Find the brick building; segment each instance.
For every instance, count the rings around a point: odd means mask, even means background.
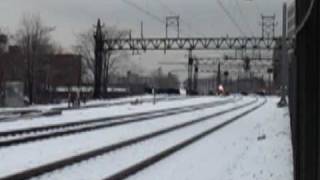
[[[43,57],[38,61],[36,62],[34,74],[34,95],[36,103],[45,103],[53,99],[57,96],[63,98],[66,94],[60,95],[55,91],[59,88],[66,88],[77,87],[81,85],[82,81],[82,69],[81,56],[70,54],[56,54],[54,55],[48,55]],[[26,63],[22,54],[18,47],[14,46],[10,46],[7,51],[0,53],[0,92],[4,90],[6,82],[26,82]]]

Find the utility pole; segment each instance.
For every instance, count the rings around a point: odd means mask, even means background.
[[[287,58],[288,52],[286,40],[287,36],[287,7],[286,3],[284,3],[283,8],[283,16],[282,35],[282,39],[281,60],[281,99],[278,105],[282,107],[285,106],[287,106],[286,94],[287,80],[286,81],[288,74],[287,68],[288,70]]]
[[[188,93],[192,91],[192,84],[193,70],[193,66],[194,60],[192,54],[192,50],[189,50],[188,59],[188,87],[187,91],[189,91]]]
[[[273,69],[269,68],[267,70],[269,80],[268,78],[268,91],[270,95],[272,92],[272,77]]]
[[[195,59],[194,70],[193,85],[193,90],[196,94],[197,93],[198,87],[198,82],[199,68],[199,64],[198,60]]]
[[[131,71],[127,71],[127,75],[126,79],[127,83],[127,87],[128,95],[132,95],[132,94],[131,91],[132,93],[131,86],[131,73],[132,75]]]
[[[145,38],[144,37],[143,32],[144,34],[144,26],[143,21],[141,21],[140,28],[141,39]]]
[[[240,93],[240,89],[239,85],[240,81],[240,73],[238,71],[237,78],[237,93]]]
[[[229,71],[225,71],[223,75],[224,75],[224,87],[226,87],[228,83]]]
[[[94,86],[94,98],[100,98],[101,96],[101,84],[102,68],[102,64],[104,45],[104,39],[102,31],[102,27],[100,19],[99,18],[97,23],[96,30],[96,31],[94,35],[95,43],[95,64],[94,81],[95,79]]]
[[[219,92],[219,87],[221,84],[221,64],[219,61],[218,66],[217,78],[216,85],[216,92]]]

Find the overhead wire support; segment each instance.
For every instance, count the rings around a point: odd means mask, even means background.
[[[261,24],[260,24],[262,29],[260,30],[262,30],[261,34],[263,38],[270,38],[275,37],[275,31],[276,27],[278,24],[276,21],[276,15],[270,15],[272,16],[265,15],[261,15]]]
[[[186,25],[190,30],[199,35],[204,37],[206,36],[202,33],[194,29],[192,25],[187,21],[185,20],[180,16],[180,22]],[[173,16],[179,16],[179,14],[174,11],[167,5],[160,0],[157,0],[157,1],[163,8],[167,9],[169,13]]]
[[[279,37],[266,38],[256,37],[249,38],[245,37],[217,37],[201,38],[197,37],[185,38],[148,38],[144,37],[143,39],[139,38],[133,38],[129,39],[125,38],[117,39],[105,39],[105,47],[109,50],[222,50],[245,49],[252,49],[271,50],[275,48],[281,49],[281,46],[276,43],[282,39]],[[289,44],[289,48],[293,48],[293,39],[287,38],[287,43]]]
[[[171,26],[172,27],[176,28],[177,33],[177,37],[180,38],[180,16],[167,16],[166,19],[166,26],[165,33],[166,31],[165,37],[168,38],[168,30]]]

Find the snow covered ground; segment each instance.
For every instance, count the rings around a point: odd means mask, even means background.
[[[152,121],[148,121],[139,123],[129,124],[128,125],[94,131],[80,134],[73,136],[69,136],[32,143],[24,145],[20,145],[3,149],[0,149],[0,158],[2,162],[6,162],[6,166],[0,166],[0,177],[14,173],[18,170],[22,170],[41,165],[47,162],[51,162],[57,160],[68,157],[72,155],[81,153],[106,146],[111,144],[129,139],[164,128],[168,127],[191,120],[197,117],[228,109],[231,107],[251,101],[254,98],[248,98],[248,99],[215,108],[204,110],[163,118],[159,118]],[[175,102],[163,102],[165,106],[160,105],[152,108],[154,109],[160,109],[170,105],[175,107],[184,104],[193,104],[216,101],[222,99],[218,97],[211,97],[207,98],[197,98],[190,100],[180,101],[179,103]],[[135,107],[139,109],[145,110],[145,107]],[[12,159],[16,159],[13,162]],[[187,103],[188,101],[192,102]]]
[[[66,111],[71,110],[75,111],[84,109],[85,108],[95,108],[98,106],[106,106],[121,105],[126,103],[130,103],[136,100],[140,101],[141,102],[149,102],[153,101],[153,96],[151,95],[141,95],[139,96],[133,96],[121,98],[112,99],[104,100],[91,100],[89,101],[85,104],[81,104],[81,108],[79,109],[69,109],[67,103],[54,104],[42,105],[34,105],[26,107],[16,108],[0,108],[0,123],[3,122],[10,121],[23,120],[27,120],[39,117],[41,117],[43,114],[51,111],[60,110]],[[186,96],[182,96],[168,95],[161,94],[156,96],[156,97],[159,101],[168,100],[173,100],[183,98]]]
[[[290,136],[289,120],[287,109],[279,109],[275,106],[279,98],[271,97],[264,106],[243,118],[211,135],[129,178],[129,179],[164,180],[212,179],[225,180],[239,179],[244,180],[281,180],[292,180],[292,154]],[[216,107],[183,114],[160,118],[150,121],[142,122],[88,132],[79,134],[0,149],[0,178],[24,170],[92,150],[106,146],[162,129],[186,122],[250,102],[256,98],[249,96],[235,102]],[[208,121],[157,137],[151,140],[98,157],[52,173],[47,174],[35,179],[59,179],[92,180],[105,178],[114,173],[152,155],[207,129],[217,125],[241,113],[262,102],[262,97],[258,102],[250,106],[219,117],[213,118]],[[20,121],[8,123],[0,123],[0,131],[4,130],[83,120],[90,118],[94,118],[149,111],[225,100],[231,97],[201,97],[184,100],[160,102],[154,106],[149,102],[138,106],[124,105],[115,107],[87,109],[74,112],[64,112],[62,116],[46,118],[37,118],[26,121]]]
[[[130,103],[119,106],[101,107],[94,108],[84,109],[73,111],[63,111],[62,115],[49,117],[44,117],[24,118],[18,121],[8,121],[0,122],[0,131],[6,131],[16,129],[21,129],[29,127],[38,127],[40,126],[57,124],[67,122],[72,122],[99,118],[127,114],[143,112],[147,112],[153,110],[157,110],[170,108],[190,105],[194,104],[198,104],[207,102],[211,102],[214,100],[223,100],[228,98],[222,97],[212,97],[207,99],[199,98],[181,98],[181,100],[172,101],[159,101],[155,106],[150,102],[145,103],[138,105],[131,105]],[[172,98],[177,98],[176,96],[174,97],[168,97],[168,100]],[[145,99],[149,99],[146,96]]]
[[[122,103],[129,102],[130,102],[137,99],[140,100],[152,100],[154,96],[150,95],[139,95],[137,96],[132,96],[128,97],[111,99],[105,100],[91,100],[86,103],[87,104],[82,104],[82,107],[94,106],[103,105],[111,105],[115,103],[119,103],[124,102]],[[9,113],[13,111],[26,111],[30,110],[39,111],[47,111],[54,108],[67,108],[69,104],[65,103],[59,103],[59,104],[39,105],[34,105],[25,107],[17,108],[10,108],[12,107],[4,108],[0,108],[0,113]],[[156,96],[158,97],[156,98],[173,98],[182,97],[182,98],[185,96],[172,96],[161,94]]]
[[[175,180],[192,180],[196,179],[207,180],[217,179],[218,180],[293,180],[293,161],[292,156],[290,124],[287,109],[280,109],[276,107],[276,103],[280,100],[277,98],[268,98],[268,103],[263,107],[227,127],[215,133],[193,145],[152,166],[130,178],[130,180],[162,180],[166,179]]]
[[[86,161],[82,163],[51,173],[45,175],[37,179],[56,180],[54,179],[65,180],[71,179],[86,180],[88,179],[93,180],[98,180],[103,179],[117,172],[151,156],[175,145],[176,144],[194,136],[195,135],[204,131],[205,130],[224,122],[238,114],[255,106],[256,104],[250,106],[240,110],[237,110],[229,114],[227,114],[221,117],[217,117],[202,123],[175,131],[135,145],[120,150],[112,153],[100,156],[91,160]],[[237,105],[244,104],[252,100],[252,97],[247,99],[242,101],[243,102],[233,103],[222,107],[209,110],[204,110],[196,114],[194,112],[191,118],[189,113],[188,116],[182,116],[180,115],[169,119],[176,122],[180,119],[194,119],[199,117],[203,117],[210,114],[223,110],[228,109]],[[151,127],[147,125],[146,127]]]

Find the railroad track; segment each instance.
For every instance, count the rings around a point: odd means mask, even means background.
[[[168,157],[189,146],[219,130],[229,125],[243,117],[247,115],[261,107],[268,101],[266,99],[264,102],[236,116],[218,125],[212,127],[204,131],[173,146],[162,151],[135,164],[112,175],[103,179],[104,180],[120,180],[128,178],[128,177],[137,173],[149,167],[154,164],[155,164],[163,159]]]
[[[0,122],[5,122],[17,120],[24,118],[34,118],[46,116],[46,112],[42,112],[41,110],[34,109],[32,110],[13,110],[0,112]],[[104,107],[111,107],[124,105],[128,104],[132,102],[132,100],[128,100],[128,101],[109,103],[96,104],[81,106],[77,108],[61,107],[52,108],[50,111],[54,112],[69,111],[73,111],[86,109]],[[160,97],[156,98],[156,102],[163,101],[167,101],[186,100],[195,97],[187,97],[189,98],[181,97],[169,97],[171,98],[165,97]],[[141,100],[148,103],[153,101],[153,99],[152,98],[149,98]]]
[[[131,103],[134,100],[130,100],[121,102],[108,103],[98,104],[88,105],[82,106],[78,108],[73,108],[63,107],[53,108],[53,110],[68,111],[79,110],[84,109],[95,108],[102,107],[106,107],[119,106]],[[165,97],[157,97],[156,99],[157,103],[159,101],[171,101],[182,100],[186,100],[192,98],[194,97],[187,97],[189,98],[181,97],[173,97],[175,98],[169,97],[171,98]],[[153,102],[153,98],[148,98],[146,99],[141,100],[144,102],[150,103],[148,102]]]
[[[184,113],[210,108],[227,104],[236,101],[233,99],[227,99],[229,100],[218,101],[211,103],[206,103],[198,105],[194,105],[176,108],[172,108],[163,110],[159,110],[148,112],[117,116],[92,120],[88,120],[79,122],[65,123],[61,124],[38,127],[29,128],[4,132],[0,132],[0,148],[2,148],[20,144],[32,142],[54,138],[59,137],[71,135],[107,128],[123,125],[153,120],[156,118],[171,116]]]
[[[17,180],[28,179],[40,176],[53,171],[62,169],[81,162],[103,155],[137,144],[153,139],[159,136],[163,135],[182,129],[193,126],[200,123],[207,121],[215,117],[218,117],[231,112],[242,109],[251,105],[257,103],[258,99],[226,110],[222,111],[203,117],[199,118],[183,123],[172,126],[168,128],[163,129],[120,142],[88,152],[76,155],[71,157],[47,164],[37,167],[2,178],[2,180]],[[151,157],[133,166],[119,172],[111,176],[105,179],[122,179],[127,177],[149,166],[183,148],[195,142],[217,130],[222,128],[242,117],[257,109],[262,106],[265,102],[262,104],[260,104],[223,123],[216,126],[181,143],[179,143],[173,147]]]

